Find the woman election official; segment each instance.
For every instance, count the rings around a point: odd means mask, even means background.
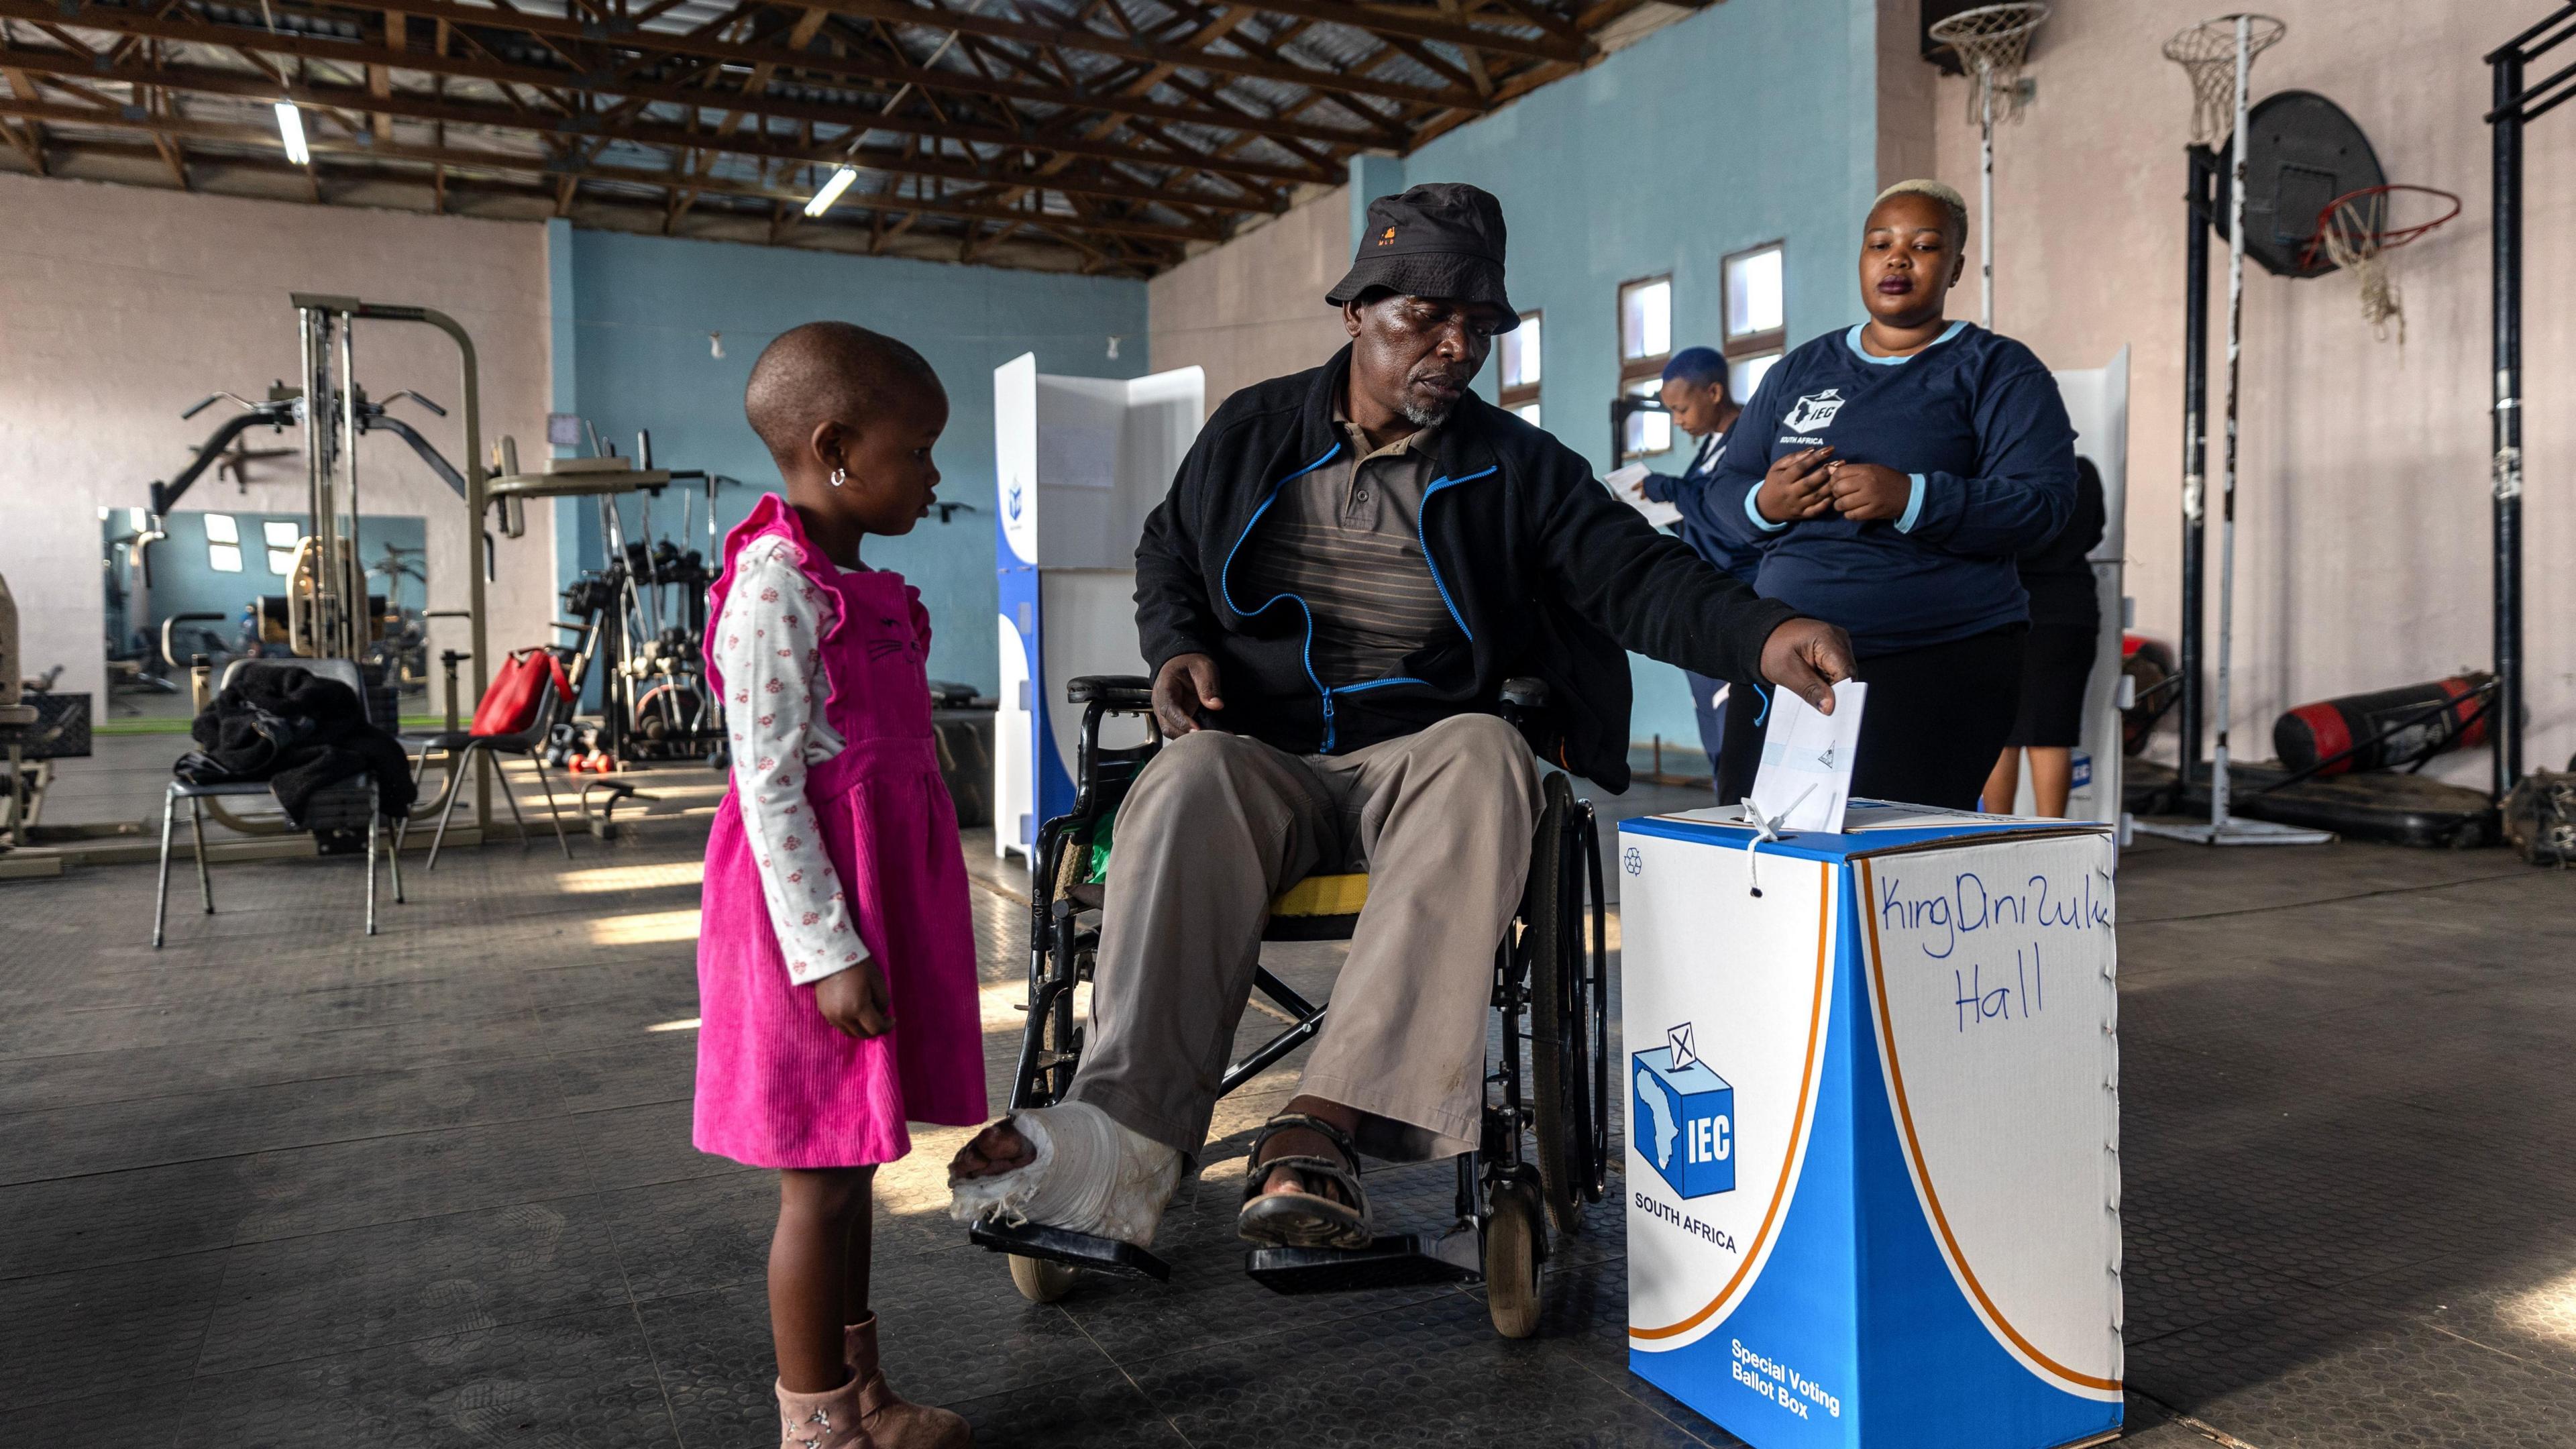
[[[1848,630],[1868,689],[1851,790],[1857,795],[1971,810],[2015,720],[2029,610],[2015,556],[2054,537],[2076,504],[2074,435],[2052,375],[2024,345],[1944,315],[1945,302],[1964,265],[1969,219],[1958,192],[1936,181],[1907,181],[1882,192],[1865,221],[1858,270],[1867,322],[1801,344],[1768,373],[1729,434],[1711,484],[1694,500],[1705,524],[1764,551],[1756,590]],[[1730,801],[1748,795],[1760,758],[1767,693],[1745,688],[1730,694],[1719,795]]]

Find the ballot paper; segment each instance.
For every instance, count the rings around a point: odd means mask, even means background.
[[[1652,524],[1660,528],[1679,524],[1682,516],[1679,509],[1672,504],[1651,501],[1644,494],[1644,481],[1652,471],[1644,464],[1631,464],[1610,472],[1603,480],[1611,492],[1636,510]]]
[[[1940,807],[1856,798],[1848,802],[1842,833],[1854,834],[1877,830],[1963,827],[1972,825],[2028,823],[2011,816],[1971,811],[1950,810]]]
[[[1865,683],[1848,680],[1834,685],[1834,712],[1821,715],[1790,689],[1774,688],[1759,768],[1750,798],[1754,807],[1780,830],[1842,832],[1866,692]]]

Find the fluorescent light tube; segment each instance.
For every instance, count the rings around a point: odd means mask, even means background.
[[[841,166],[804,207],[804,213],[809,217],[819,217],[827,211],[858,177],[855,170],[847,166]]]
[[[294,165],[309,165],[311,160],[299,108],[292,101],[282,100],[274,105],[279,130],[288,160]]]

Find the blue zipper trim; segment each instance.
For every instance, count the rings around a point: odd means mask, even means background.
[[[1312,664],[1313,618],[1311,608],[1301,596],[1289,592],[1276,595],[1247,611],[1232,599],[1230,587],[1231,566],[1244,544],[1286,484],[1329,463],[1343,448],[1338,442],[1323,455],[1277,481],[1247,523],[1229,552],[1220,574],[1220,596],[1223,603],[1249,619],[1284,601],[1296,603],[1304,620],[1305,632],[1300,665],[1320,697],[1325,732],[1318,753],[1331,754],[1337,741],[1336,696],[1400,685],[1430,686],[1427,680],[1409,676],[1396,676],[1335,688],[1324,687]],[[1438,479],[1426,487],[1417,514],[1417,542],[1446,609],[1471,644],[1474,637],[1452,599],[1428,546],[1424,517],[1429,499],[1441,489],[1497,473],[1498,465],[1464,477]]]
[[[1758,728],[1763,725],[1771,705],[1772,695],[1761,688],[1759,684],[1750,685],[1762,702],[1755,718],[1752,722],[1752,726]]]
[[[1247,523],[1229,553],[1220,575],[1220,594],[1223,602],[1248,618],[1265,611],[1281,599],[1296,596],[1283,594],[1266,601],[1257,609],[1245,612],[1231,599],[1230,586],[1231,566],[1242,546],[1286,483],[1310,473],[1323,466],[1339,454],[1343,445],[1337,441],[1325,454],[1277,481]]]
[[[1244,610],[1231,598],[1230,575],[1232,562],[1286,484],[1323,466],[1339,454],[1343,445],[1337,441],[1325,454],[1275,482],[1230,549],[1220,575],[1220,595],[1223,603],[1249,619],[1285,600],[1297,604],[1305,621],[1304,641],[1301,647],[1301,667],[1322,700],[1325,729],[1322,753],[1330,753],[1335,732],[1332,692],[1323,686],[1312,665],[1311,653],[1314,630],[1311,608],[1301,596],[1286,592],[1272,597],[1251,610]]]
[[[1498,465],[1491,465],[1485,470],[1456,479],[1442,477],[1426,487],[1417,509],[1417,543],[1445,606],[1453,619],[1472,645],[1474,637],[1451,597],[1427,541],[1427,523],[1428,503],[1441,489],[1482,478],[1498,471]]]

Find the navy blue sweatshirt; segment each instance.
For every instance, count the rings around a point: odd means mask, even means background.
[[[2030,617],[2015,555],[2051,540],[2068,522],[2076,500],[2075,436],[2053,377],[2025,346],[1961,321],[1925,350],[1903,359],[1864,355],[1858,326],[1813,339],[1790,353],[1768,373],[1729,433],[1708,488],[1676,491],[1675,501],[1702,526],[1764,551],[1756,592],[1846,628],[1863,658],[1965,639]],[[1836,459],[1884,466],[1912,477],[1910,506],[1895,520],[1853,522],[1835,514],[1784,525],[1760,518],[1751,502],[1768,468],[1779,456],[1822,444],[1832,444]]]
[[[1679,536],[1700,556],[1749,584],[1755,583],[1763,551],[1759,547],[1713,531],[1699,523],[1686,508],[1678,527]],[[1724,436],[1702,440],[1686,470],[1678,476],[1650,472],[1644,480],[1642,492],[1649,501],[1679,505],[1677,501],[1683,494],[1704,492],[1714,475]]]

